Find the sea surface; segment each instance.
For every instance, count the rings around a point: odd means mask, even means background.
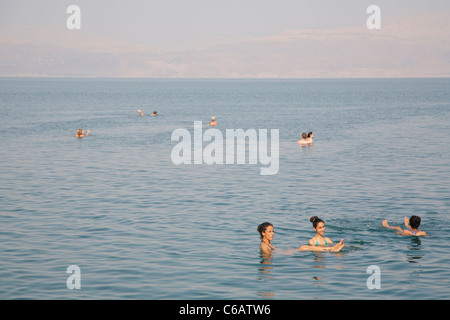
[[[213,299],[299,300],[308,299],[450,299],[450,79],[209,80],[0,78],[0,299]],[[216,117],[218,128],[224,135],[227,129],[279,129],[279,171],[272,175],[260,175],[263,164],[174,164],[171,151],[180,142],[171,140],[173,131],[184,128],[193,135],[194,121],[202,121],[204,133],[212,116]],[[327,237],[336,242],[343,238],[346,246],[338,253],[298,252],[297,248],[316,235],[308,219],[317,215],[325,221]],[[420,227],[429,237],[405,237],[383,227],[382,220],[387,219],[391,225],[403,227],[404,216],[418,215],[423,219]],[[257,225],[270,221],[276,230],[273,244],[279,249],[267,258],[260,255]],[[296,143],[302,132],[315,133],[314,145],[303,147]],[[80,139],[73,137],[78,128],[91,131],[91,136]],[[158,117],[138,116],[137,108],[147,115],[156,110]],[[80,273],[67,273],[68,266],[79,266]],[[378,273],[372,275],[370,266],[376,266]]]

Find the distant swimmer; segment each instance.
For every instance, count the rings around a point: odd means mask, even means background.
[[[90,131],[88,128],[86,135],[85,133],[82,129],[78,129],[77,133],[74,136],[78,138],[82,138],[83,137],[88,136],[90,135]]]
[[[414,216],[414,215],[409,218],[409,219],[405,216],[404,221],[406,229],[404,230],[401,228],[397,226],[389,226],[387,220],[382,220],[382,225],[387,228],[392,229],[397,231],[397,233],[406,236],[427,236],[426,232],[417,230],[419,227],[421,222],[421,218],[418,216]]]
[[[139,116],[144,116],[144,115],[140,109],[137,109]],[[151,114],[148,115],[150,116],[157,116],[157,111],[153,111],[153,113]]]
[[[306,139],[307,143],[312,144],[313,142],[314,133],[313,132],[309,132]]]
[[[208,124],[211,126],[217,126],[217,121],[216,123],[215,118],[214,115],[211,119],[211,120]]]
[[[302,134],[301,139],[296,142],[299,144],[304,145],[308,144],[307,138],[307,134],[305,132],[303,133]]]

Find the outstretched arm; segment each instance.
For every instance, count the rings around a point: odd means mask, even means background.
[[[331,247],[318,246],[304,245],[299,248],[300,251],[319,251],[336,252],[340,251],[344,246],[344,241],[342,238],[341,241],[337,244]]]
[[[399,228],[401,227],[395,226],[389,226],[387,220],[383,220],[382,225],[387,228],[395,230],[399,232],[403,232],[403,229]]]

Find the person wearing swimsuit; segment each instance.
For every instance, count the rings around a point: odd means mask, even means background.
[[[77,133],[74,136],[78,138],[82,138],[86,136],[89,136],[90,134],[90,130],[87,130],[87,134],[85,134],[85,133],[82,129],[78,129]]]
[[[382,223],[383,226],[390,229],[396,230],[397,233],[406,236],[427,236],[426,232],[418,230],[421,222],[421,218],[418,216],[414,216],[414,215],[409,218],[409,219],[405,216],[404,221],[406,229],[404,230],[401,228],[397,226],[389,226],[387,220],[383,220]]]
[[[268,257],[276,248],[271,243],[274,237],[274,228],[272,224],[268,222],[264,222],[257,227],[257,231],[259,232],[261,237],[260,248],[261,253],[264,257]],[[334,252],[338,252],[344,247],[343,238],[339,243],[333,246],[325,247],[321,246],[317,246],[303,245],[297,250],[301,251],[321,251]],[[279,251],[283,253],[283,250]]]
[[[217,126],[217,123],[214,116],[210,119],[212,120],[207,124],[214,127]]]
[[[261,253],[266,255],[272,252],[275,248],[271,243],[273,239],[274,235],[274,228],[272,224],[268,222],[264,222],[258,226],[257,230],[260,234],[261,239],[260,248]]]
[[[316,235],[308,241],[311,246],[326,246],[333,243],[329,238],[325,237],[324,236],[325,230],[325,226],[324,221],[316,216],[314,216],[310,218],[310,222],[312,222],[314,230],[316,231]]]

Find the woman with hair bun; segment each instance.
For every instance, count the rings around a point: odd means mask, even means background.
[[[312,238],[309,241],[309,245],[314,246],[326,246],[333,243],[328,237],[324,237],[325,230],[325,226],[324,221],[316,216],[314,216],[310,218],[310,222],[312,222],[314,230],[316,231],[316,235]]]
[[[340,242],[332,246],[326,246],[333,243],[328,237],[324,237],[325,227],[324,221],[316,216],[310,217],[310,223],[312,221],[313,227],[316,231],[316,236],[309,240],[309,245],[304,245],[299,248],[300,251],[322,251],[339,252],[344,246],[344,239],[341,239]]]
[[[260,234],[261,239],[260,248],[261,252],[265,254],[272,253],[270,252],[276,248],[270,243],[273,239],[274,235],[274,228],[272,224],[268,222],[264,222],[258,226],[257,230]]]

